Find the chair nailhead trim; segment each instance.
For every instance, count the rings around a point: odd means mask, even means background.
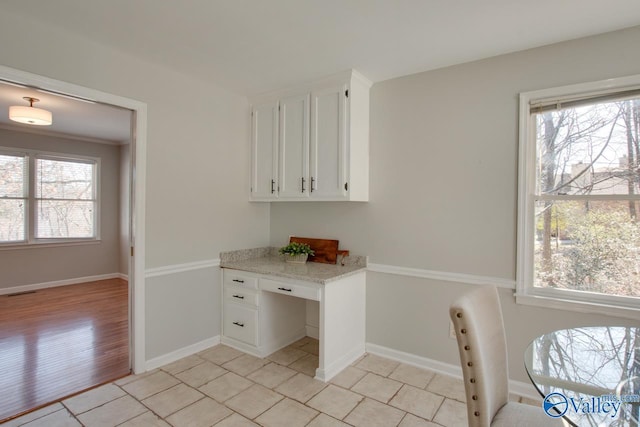
[[[471,378],[470,381],[471,383],[475,383],[476,382],[475,378]]]
[[[481,414],[477,411],[475,411],[474,413],[474,417],[475,415],[476,417],[480,415]]]
[[[455,315],[459,318],[462,318],[462,313],[458,313]]]
[[[472,367],[473,365],[473,363],[472,362],[468,362],[467,365],[467,366]]]
[[[473,401],[478,400],[478,396],[477,395],[473,395],[472,398]]]
[[[462,328],[464,329],[461,329],[461,333],[464,334],[466,334],[467,330],[466,332],[466,329]]]
[[[465,350],[470,350],[470,346],[466,345],[464,347]]]

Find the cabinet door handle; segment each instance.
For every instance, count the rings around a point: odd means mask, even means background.
[[[305,179],[303,176],[301,179],[301,192],[304,193],[305,191]]]
[[[314,189],[315,178],[313,177],[311,177],[310,186],[310,192],[313,192],[315,188]]]
[[[244,280],[236,279],[231,280],[234,282],[240,283],[244,283]]]
[[[240,327],[244,327],[244,323],[238,322],[233,322],[233,324],[238,326]]]
[[[275,191],[275,180],[272,179],[271,182],[271,193],[273,194]]]
[[[234,298],[242,299],[246,298],[244,296],[240,295],[233,295]]]
[[[280,290],[288,292],[292,292],[292,289],[290,288],[279,287],[278,290]]]

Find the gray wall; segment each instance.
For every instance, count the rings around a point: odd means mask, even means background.
[[[0,129],[0,146],[68,154],[74,154],[100,158],[100,194],[101,198],[100,225],[100,243],[69,246],[43,247],[29,247],[17,249],[8,249],[0,251],[0,288],[5,288],[99,275],[119,273],[119,211],[120,149],[116,146]]]
[[[371,120],[370,203],[271,203],[271,242],[275,247],[284,244],[290,234],[339,239],[341,247],[358,254],[367,254],[373,263],[516,280],[517,149],[518,93],[526,91],[640,73],[640,57],[637,53],[640,42],[640,27],[544,47],[377,83],[371,89]],[[455,341],[448,339],[448,306],[455,297],[470,289],[471,285],[370,272],[367,276],[367,341],[443,362],[457,363],[458,357]],[[516,305],[511,290],[501,290],[510,354],[510,374],[513,379],[528,382],[522,363],[522,354],[529,341],[543,332],[576,325],[637,323],[614,318]]]
[[[249,203],[250,174],[249,109],[247,100],[214,84],[141,59],[43,22],[4,10],[0,7],[0,39],[13,41],[0,44],[0,55],[3,65],[144,102],[148,107],[146,191],[146,268],[158,268],[219,258],[219,251],[264,246],[269,243],[269,205]],[[221,312],[219,300],[210,298],[212,292],[220,292],[218,269],[208,268],[203,276],[192,272],[147,278],[146,283],[146,359],[152,358],[219,335],[219,323],[210,320]],[[164,329],[168,319],[182,319],[190,322],[176,322],[171,329]],[[179,303],[174,298],[176,294],[182,295]]]

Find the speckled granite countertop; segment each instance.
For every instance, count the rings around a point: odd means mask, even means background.
[[[325,284],[365,270],[368,261],[365,256],[347,256],[341,261],[338,257],[338,265],[309,262],[302,264],[285,263],[283,255],[278,254],[278,248],[266,247],[238,251],[224,252],[220,253],[220,267],[225,268],[305,281]]]

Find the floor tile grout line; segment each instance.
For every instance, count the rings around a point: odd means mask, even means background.
[[[120,387],[113,382],[111,382],[97,388],[92,389],[86,392],[61,401],[60,402],[68,411],[76,417],[82,415],[95,409],[101,407],[105,405],[128,395],[128,393]],[[125,395],[118,396],[114,398],[99,405],[92,407],[91,408],[81,412],[75,413],[72,410],[65,402],[83,394],[87,393],[91,393],[91,392],[107,385],[111,385],[111,384],[118,388],[122,390]],[[132,397],[135,399],[135,397],[131,396]]]
[[[280,402],[286,398],[287,397],[278,393],[278,394],[283,397],[280,399],[267,409],[260,413],[260,414],[253,418],[249,418],[245,416],[247,418],[251,420],[252,421],[256,421],[258,417],[265,413],[269,410],[275,406]],[[241,413],[239,414],[244,416],[244,414]],[[231,409],[232,411],[234,410],[230,408],[228,409]],[[237,412],[238,411],[233,411],[235,412]]]
[[[287,398],[286,394],[285,396],[284,396],[277,392],[275,390],[276,387],[269,389],[268,387],[262,386],[274,392],[283,396],[282,398],[269,407],[252,419],[254,421],[263,414],[272,408],[280,402],[285,398]],[[402,387],[402,385],[387,402],[383,402],[376,399],[375,398],[371,398],[372,400],[377,401],[385,405],[393,407],[404,412],[403,418],[405,417],[408,412],[404,411],[400,408],[398,408],[392,405],[389,405],[389,403],[398,393]],[[304,402],[299,402],[303,405],[308,408],[318,412],[322,414],[322,411],[318,411],[317,409],[310,407],[307,403],[311,401],[312,399],[323,391],[328,387],[328,385],[322,389],[308,399],[308,400]],[[366,397],[366,396],[362,395],[359,393],[355,392],[352,390],[347,390],[350,391],[356,394],[362,398],[357,403],[350,412],[340,419],[341,421],[348,417],[350,413],[362,403]],[[369,371],[365,371],[371,373],[375,375],[378,375],[382,378],[387,378],[397,382],[403,385],[406,384],[401,381],[395,380],[389,377],[397,368],[397,367],[401,365],[399,364],[386,376],[382,376],[375,372]],[[248,376],[259,370],[266,365],[262,365],[261,367],[245,375],[241,375],[241,377],[253,382],[255,384],[259,384],[255,382],[248,378]],[[220,403],[222,403],[222,404],[227,408],[235,412],[233,409],[228,407],[225,403],[226,402],[237,396],[243,392],[241,392]],[[355,383],[353,387],[361,381],[359,381]],[[219,365],[215,365],[218,366],[222,367],[224,366]],[[276,362],[270,361],[277,364],[279,364]],[[343,388],[341,387],[340,387],[336,385],[336,387]],[[417,416],[416,414],[412,414],[412,415]],[[230,361],[231,361],[236,359],[231,359]],[[437,409],[434,414],[437,413]],[[184,371],[191,369],[189,368]],[[228,363],[229,361],[228,361],[224,363]],[[305,373],[301,372],[299,372],[303,374]],[[420,418],[424,419],[425,418],[419,417]],[[441,403],[440,407],[443,404]],[[286,382],[286,380],[282,382]],[[317,417],[319,414],[315,416]],[[179,381],[179,378],[175,378],[178,379]]]
[[[62,406],[62,402],[55,402],[61,404],[62,408],[59,409],[55,411],[48,413],[29,421],[25,423],[19,424],[19,426],[24,426],[32,423],[46,417],[50,416],[59,412],[64,411],[68,413],[74,418],[76,418],[73,413],[71,413],[63,404]],[[6,421],[9,422],[17,420],[22,417],[20,417],[10,420]]]
[[[402,418],[401,418],[399,423],[397,425],[399,426],[404,420],[408,415],[409,413],[405,411],[405,413]]]
[[[310,425],[316,418],[320,417],[321,413],[322,414],[324,413],[320,411],[318,411],[318,415],[317,413],[311,420],[304,425],[306,426]]]
[[[446,402],[446,398],[445,396],[435,412],[434,413],[430,421],[433,421],[442,407],[443,407],[445,400]]]
[[[159,418],[160,419],[165,421],[166,417],[163,417],[158,414],[146,405],[144,404],[142,400],[137,399],[136,397],[129,393],[124,389],[120,386],[117,387],[119,387],[128,395],[145,408],[150,412]],[[143,414],[139,414],[134,417],[119,424],[120,425],[131,420],[132,419],[144,414],[145,412],[141,413]],[[168,387],[170,388],[174,387],[172,386],[173,387]],[[167,388],[165,391],[168,390]],[[145,378],[140,378],[143,379]],[[136,381],[131,381],[134,382]],[[130,384],[132,383],[127,383]]]
[[[406,383],[402,383],[402,386],[398,388],[394,394],[388,401],[389,406],[393,406],[394,405],[390,405],[391,401],[395,398],[402,389]]]
[[[362,397],[354,407],[343,417],[339,420],[345,422],[347,421],[344,421],[351,413],[365,401],[366,397],[359,394],[357,395],[360,395]]]
[[[64,410],[74,419],[82,426],[85,426],[85,424],[81,422],[77,415],[72,412],[64,403],[63,401],[58,402],[62,405],[63,409],[60,410]],[[36,420],[33,420],[28,423],[25,424],[29,424]]]
[[[196,401],[191,403],[190,405],[187,405],[187,407],[194,404],[203,399],[206,395],[206,394],[202,392],[198,389],[193,387],[179,379],[179,378],[175,377],[176,374],[172,374],[166,371],[162,371],[173,377],[177,380],[189,387],[203,394],[204,396]],[[369,397],[372,400],[397,409],[400,410],[406,414],[402,417],[404,418],[408,412],[405,411],[392,405],[389,405],[389,403],[397,394],[402,387],[400,387],[396,392],[387,402],[383,402],[377,399]],[[269,388],[265,386],[262,386],[273,391],[283,396],[282,399],[278,400],[279,401],[273,404],[273,405],[266,409],[251,420],[255,420],[264,413],[275,406],[285,398],[287,398],[287,396],[286,395],[282,395],[274,390],[277,386],[273,388]],[[360,399],[358,403],[345,417],[341,418],[341,422],[342,421],[348,417],[350,413],[362,403],[362,402],[368,397],[360,394],[361,393],[356,392],[351,389],[345,389],[359,395],[362,399]],[[307,405],[307,403],[311,400],[317,395],[328,387],[328,385],[316,393],[307,400],[305,402],[301,402],[304,406],[308,408],[313,410],[317,410]],[[248,376],[267,365],[263,365],[263,366],[243,376],[236,373],[236,375],[238,375],[250,381],[255,384],[260,384],[248,378]],[[219,403],[223,405],[234,413],[238,413],[236,411],[226,405],[225,402],[242,393],[242,391],[237,394],[231,397],[224,401]],[[389,378],[389,376],[384,377],[372,371],[364,371],[372,374],[380,376],[382,378]],[[166,417],[161,417],[145,405],[148,409],[160,418],[162,419],[166,419],[167,417],[171,415],[171,414]],[[215,365],[224,369],[222,365],[215,364],[214,362],[210,362]],[[228,362],[236,359],[241,356],[237,357],[229,360],[229,361],[223,363],[228,363]],[[362,380],[362,378],[352,386],[352,388]],[[404,385],[405,383],[393,379],[391,380],[396,381]],[[334,386],[344,389],[343,387],[334,384]],[[434,417],[435,415],[442,405],[442,402],[438,410],[434,413]],[[420,418],[425,419],[421,417],[420,417],[416,414],[411,414]],[[180,372],[184,372],[187,370],[192,368],[188,368]],[[185,408],[182,408],[174,412],[175,413]],[[397,367],[389,374],[390,375],[394,372]],[[177,384],[169,388],[169,389],[176,386],[179,384]],[[306,375],[306,374],[302,372],[298,372],[304,375]],[[139,401],[140,403],[144,405],[143,401]],[[275,363],[279,365],[277,362],[271,361],[271,362]],[[215,378],[220,378],[223,374]],[[320,413],[324,413],[322,411],[318,411],[319,412]],[[204,383],[203,386],[207,384],[209,383]],[[154,395],[150,396],[145,398],[146,399]],[[198,364],[199,365],[194,365],[193,367],[200,365]],[[213,382],[216,379],[212,379]],[[288,381],[286,380],[281,383]],[[233,372],[231,371],[226,371],[229,372]],[[168,389],[164,390],[164,391],[168,390]],[[319,414],[315,416],[317,417]]]
[[[186,372],[186,371],[201,365],[206,362],[207,362],[207,360],[202,358],[203,357],[198,356],[201,360],[201,362],[187,368],[181,371],[176,372],[174,373],[169,371],[165,369],[164,368],[163,366],[159,367],[159,369],[173,376],[180,373]],[[191,356],[197,356],[197,354],[195,354]],[[180,358],[178,361],[181,360]],[[167,366],[171,364],[166,365]],[[212,363],[214,362],[209,362]]]
[[[325,412],[307,405],[312,399],[332,385],[340,389],[349,391],[359,396],[361,400],[340,420],[346,423],[345,419],[367,399],[374,401],[391,408],[394,408],[404,413],[400,421],[406,418],[408,413],[421,419],[425,419],[419,415],[390,404],[390,403],[398,394],[404,385],[436,395],[443,399],[434,413],[433,419],[442,408],[446,399],[464,404],[456,399],[427,389],[432,383],[437,374],[430,377],[426,385],[422,387],[417,387],[397,379],[390,378],[402,364],[398,363],[390,372],[385,375],[381,375],[377,372],[357,366],[368,355],[365,355],[357,361],[349,366],[362,371],[366,374],[357,380],[351,387],[345,387],[341,385],[335,384],[329,381],[319,390],[314,393],[304,401],[290,397],[275,390],[277,388],[299,374],[307,377],[313,379],[313,375],[288,367],[292,364],[308,355],[316,356],[314,354],[301,349],[300,347],[292,347],[307,354],[293,361],[288,366],[268,358],[257,358],[262,360],[263,364],[258,368],[242,375],[226,369],[222,365],[230,362],[242,356],[243,353],[236,354],[235,356],[219,364],[196,353],[199,361],[185,369],[174,372],[167,371],[164,367],[160,367],[154,372],[144,373],[146,374],[125,384],[120,385],[113,382],[107,384],[112,384],[121,390],[124,394],[101,404],[91,409],[95,409],[128,395],[145,409],[142,413],[122,422],[125,423],[136,417],[143,415],[147,412],[166,422],[166,418],[206,398],[212,398],[208,395],[199,389],[221,377],[229,373],[232,373],[250,382],[252,386],[256,384],[279,395],[280,399],[258,414],[251,420],[255,420],[280,403],[285,399],[290,399],[298,402],[306,408],[318,412],[307,424],[312,423],[321,413],[328,417],[336,419]],[[188,388],[201,394],[200,398],[177,410],[163,417],[159,415],[144,403],[143,401],[168,390],[183,384]],[[382,401],[375,398],[363,395],[353,390],[354,387],[361,382],[368,373],[402,384],[388,400]],[[134,383],[159,372],[162,372],[174,379],[177,383],[172,385],[165,389],[152,394],[142,399],[137,398],[125,390],[124,387]],[[176,376],[198,366],[208,361],[226,372],[212,379],[199,387],[196,387],[181,380]],[[270,387],[253,380],[248,377],[271,363],[289,369],[295,373],[291,376]],[[232,412],[228,416],[218,421],[218,423],[230,417],[234,414],[243,415],[226,405],[226,402],[242,393],[245,389],[223,401],[218,403]],[[65,409],[75,420],[82,424],[78,419],[78,415],[81,415],[89,411],[85,411],[77,415],[73,413],[66,405],[61,403],[62,407],[59,410]]]

